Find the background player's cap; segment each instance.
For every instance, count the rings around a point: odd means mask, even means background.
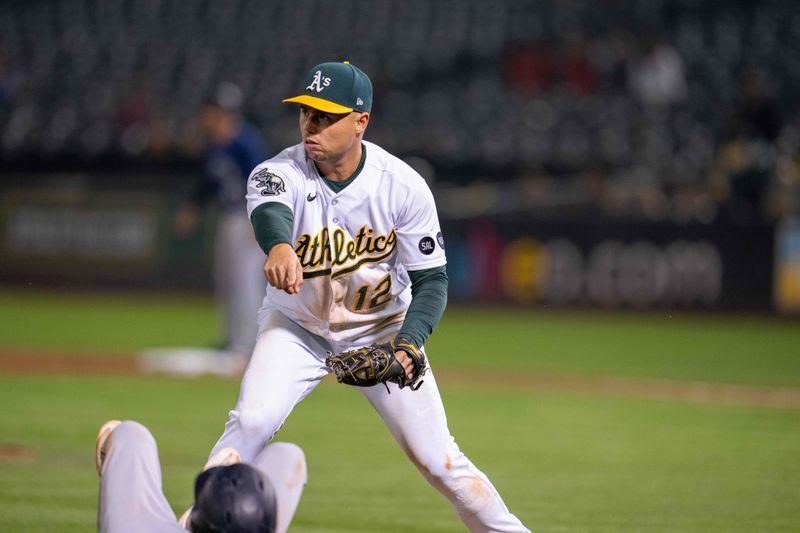
[[[231,82],[225,81],[218,85],[214,91],[204,100],[204,105],[216,107],[228,112],[236,114],[242,111],[244,100],[244,95],[242,89],[237,85]]]
[[[371,111],[372,97],[372,85],[368,76],[358,68],[346,61],[342,63],[336,62],[323,63],[313,67],[305,77],[303,94],[282,101],[286,103],[300,103],[327,113],[338,114],[348,113],[353,111],[366,112]]]

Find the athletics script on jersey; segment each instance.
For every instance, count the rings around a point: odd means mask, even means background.
[[[336,228],[331,232],[325,227],[316,235],[305,234],[301,235],[298,241],[298,245],[295,249],[304,270],[304,279],[330,275],[332,279],[354,272],[365,264],[378,263],[388,258],[394,252],[397,240],[396,232],[393,228],[387,235],[376,234],[374,229],[363,225],[358,231],[353,239],[349,239],[342,228]]]

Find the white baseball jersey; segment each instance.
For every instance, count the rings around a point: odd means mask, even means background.
[[[293,213],[292,244],[301,262],[305,281],[298,294],[290,295],[271,286],[267,288],[267,303],[310,332],[338,343],[367,343],[379,337],[386,327],[402,322],[411,299],[409,272],[442,266],[446,263],[443,240],[432,193],[422,177],[404,162],[374,144],[364,141],[366,157],[362,170],[350,184],[337,194],[324,182],[312,160],[307,158],[302,143],[290,147],[255,168],[248,179],[247,205],[249,216],[260,205],[267,202],[279,202],[289,207]]]

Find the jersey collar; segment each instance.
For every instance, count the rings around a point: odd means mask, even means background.
[[[319,170],[313,162],[312,163],[318,175],[328,188],[337,194],[343,190],[355,180],[361,173],[364,167],[367,155],[367,148],[365,144],[361,142],[362,151],[362,155],[358,165],[352,175],[343,181],[333,181],[328,179],[320,174]]]

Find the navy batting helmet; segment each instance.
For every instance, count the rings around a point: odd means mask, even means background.
[[[246,464],[237,464],[229,466],[212,468],[201,473],[197,478],[195,484],[195,502],[190,521],[190,525],[192,533],[274,533],[276,521],[276,498],[274,489],[268,479],[258,469]]]

